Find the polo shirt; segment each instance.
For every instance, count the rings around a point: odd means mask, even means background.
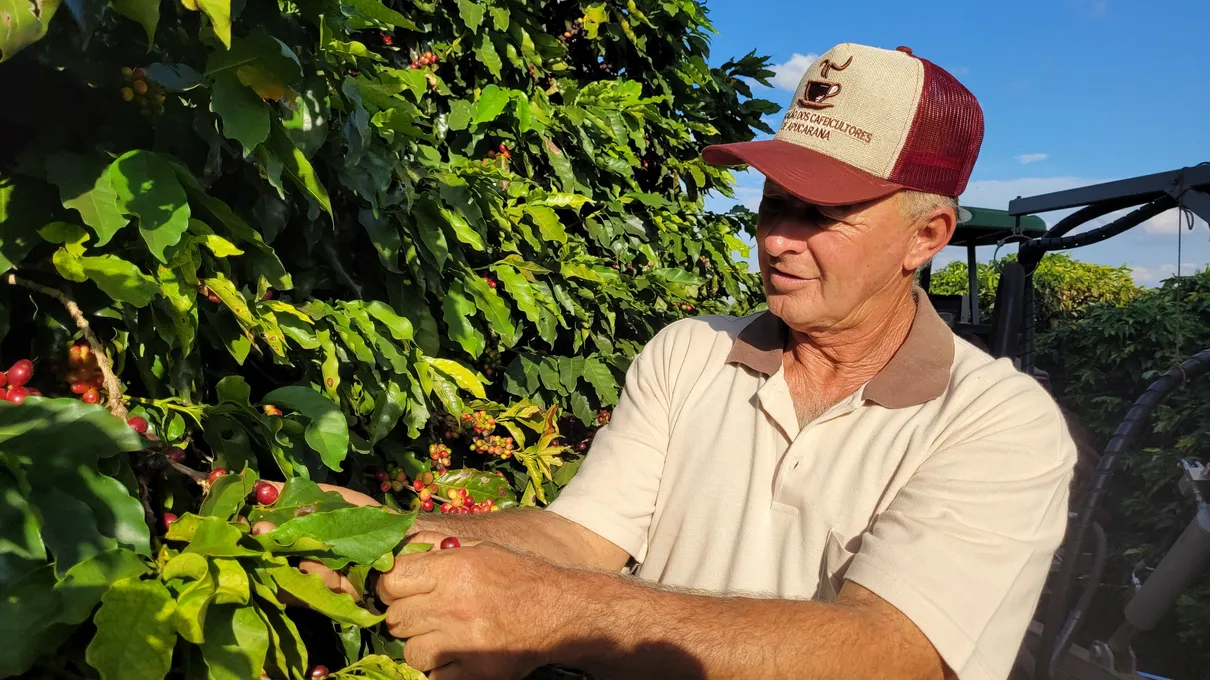
[[[1056,402],[1037,381],[953,334],[920,289],[915,287],[916,313],[906,341],[879,374],[811,422],[800,427],[781,360],[788,329],[768,311],[741,317],[707,316],[676,321],[659,331],[632,362],[610,423],[599,431],[577,474],[546,509],[572,520],[619,546],[639,563],[635,575],[658,583],[738,595],[831,601],[846,579],[864,586],[897,607],[918,626],[961,680],[1005,679],[1009,674],[1065,530],[1076,448]]]

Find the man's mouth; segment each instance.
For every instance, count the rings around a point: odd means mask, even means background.
[[[773,265],[770,271],[770,277],[775,285],[779,287],[794,286],[798,286],[803,285],[817,278],[813,276],[805,276],[787,272]]]

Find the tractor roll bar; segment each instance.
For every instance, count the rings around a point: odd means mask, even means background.
[[[1092,230],[1071,236],[1050,237],[1049,235],[1033,239],[1021,245],[1018,258],[1030,273],[1046,252],[1080,247],[1106,240],[1124,232],[1178,205],[1176,199],[1166,195],[1162,196],[1107,224]],[[1068,217],[1072,218],[1088,209],[1087,214],[1082,217],[1084,222],[1113,211],[1105,209],[1105,204],[1088,207]],[[1064,225],[1064,232],[1074,229],[1081,223],[1073,221],[1067,225],[1057,224],[1056,228]]]
[[[1038,652],[1035,659],[1034,680],[1051,680],[1053,664],[1065,618],[1068,613],[1069,593],[1074,582],[1082,546],[1114,472],[1119,457],[1131,451],[1143,433],[1155,408],[1187,381],[1210,371],[1210,349],[1205,349],[1173,368],[1152,383],[1134,403],[1115,432],[1098,463],[1088,490],[1076,515],[1076,524],[1065,552],[1073,558],[1063,560],[1059,576],[1047,607]]]

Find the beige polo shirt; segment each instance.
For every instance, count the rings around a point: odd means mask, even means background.
[[[737,594],[832,600],[846,578],[865,586],[899,608],[920,627],[961,680],[1006,679],[1039,598],[1053,555],[1063,536],[1076,449],[1056,403],[1036,381],[954,335],[917,288],[917,314],[904,345],[879,375],[805,427],[799,426],[781,362],[786,327],[768,312],[740,318],[712,316],[681,320],[661,330],[633,361],[611,423],[600,431],[577,475],[548,509],[577,522],[623,548],[639,562],[639,577],[667,584]]]

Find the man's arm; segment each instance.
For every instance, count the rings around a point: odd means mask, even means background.
[[[855,584],[846,583],[835,603],[711,596],[657,589],[626,579],[596,577],[586,588],[600,593],[590,600],[594,615],[582,618],[584,640],[609,640],[609,645],[568,646],[566,658],[552,659],[602,678],[778,678],[937,680],[947,677],[946,666],[927,638],[907,617],[873,593]]]
[[[592,567],[614,571],[620,570],[629,561],[629,555],[616,545],[582,526],[553,512],[536,509],[514,509],[479,515],[464,516],[460,515],[419,516],[413,526],[412,541],[428,542],[429,536],[455,536],[461,541],[480,541],[497,543],[535,554],[558,564]]]
[[[557,664],[581,670],[599,678],[746,678],[943,680],[948,672],[938,653],[910,619],[865,588],[846,583],[836,603],[718,596],[670,589],[598,570],[564,567],[496,545],[484,544],[399,557],[393,570],[379,580],[378,595],[388,604],[386,626],[391,635],[405,639],[405,660],[434,680],[521,677],[540,665]]]

